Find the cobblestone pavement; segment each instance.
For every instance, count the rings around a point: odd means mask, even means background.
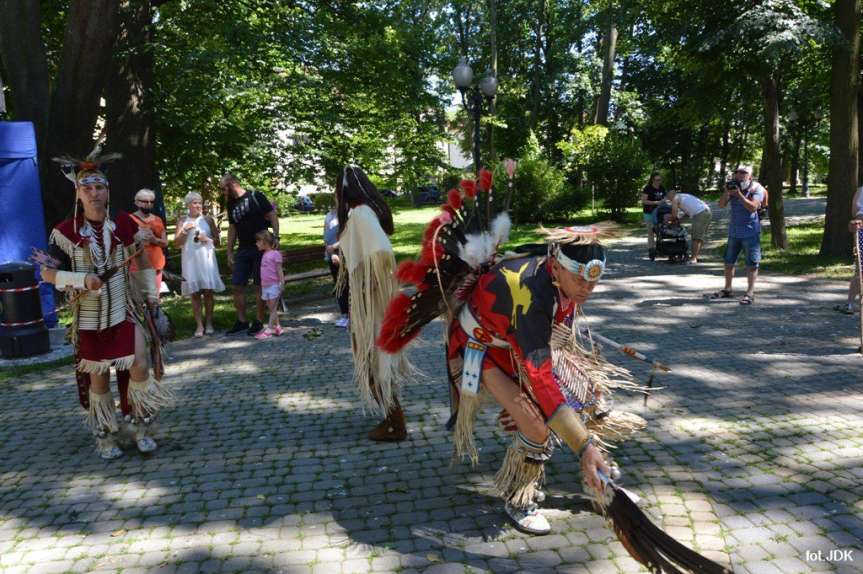
[[[330,325],[334,309],[328,304],[291,311],[284,337],[267,341],[220,337],[176,343],[171,349],[170,379],[180,404],[163,416],[159,450],[149,457],[130,452],[119,461],[100,462],[81,423],[72,381],[67,370],[0,386],[0,572],[286,572],[640,572],[600,518],[581,501],[577,462],[562,448],[548,466],[548,499],[543,505],[555,531],[547,537],[527,538],[508,526],[489,485],[508,441],[492,424],[497,409],[487,409],[478,428],[481,462],[477,469],[450,465],[450,442],[443,425],[448,415],[439,324],[432,325],[410,353],[427,378],[404,391],[410,440],[394,445],[369,444],[363,435],[376,421],[362,415],[350,380],[351,364],[346,333]],[[586,308],[592,327],[607,336],[633,344],[670,364],[675,372],[655,379],[661,388],[643,407],[641,397],[619,397],[616,406],[642,414],[649,422],[648,430],[616,451],[628,487],[642,497],[644,507],[671,535],[743,573],[863,572],[863,359],[855,353],[857,319],[836,314],[829,308],[844,297],[845,283],[776,276],[762,277],[755,306],[706,301],[702,295],[721,286],[720,262],[690,267],[648,262],[642,239],[618,242],[611,254],[612,269]],[[640,364],[621,359],[644,382],[649,372]],[[725,231],[720,221],[713,230],[718,238]]]

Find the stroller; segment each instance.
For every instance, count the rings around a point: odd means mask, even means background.
[[[654,231],[656,235],[656,255],[667,256],[669,261],[673,263],[684,263],[689,257],[687,232],[679,222],[666,222],[666,215],[671,215],[672,211],[670,204],[664,203],[656,207],[654,214]]]

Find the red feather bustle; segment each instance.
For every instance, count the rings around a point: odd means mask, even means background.
[[[472,180],[463,180],[460,182],[460,186],[464,191],[466,196],[471,199],[475,197],[477,192],[476,187],[476,182]]]
[[[422,284],[427,274],[427,267],[419,262],[411,260],[407,260],[400,263],[396,271],[396,276],[400,283],[405,284],[407,283],[417,285]]]
[[[448,193],[448,204],[453,208],[457,210],[461,208],[463,203],[462,198],[460,194],[457,189],[451,189]]]
[[[478,183],[481,190],[487,192],[491,189],[493,177],[492,172],[485,168],[483,168],[480,170]]]
[[[387,308],[382,325],[379,336],[376,342],[379,347],[384,351],[390,353],[395,353],[402,349],[407,343],[419,334],[420,329],[416,329],[416,332],[411,335],[402,335],[402,330],[407,326],[407,322],[409,318],[409,310],[412,302],[410,297],[405,294],[400,294],[391,300]]]

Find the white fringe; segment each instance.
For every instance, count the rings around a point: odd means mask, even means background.
[[[132,409],[132,413],[135,419],[142,420],[154,417],[163,408],[174,406],[175,400],[173,394],[164,384],[152,377],[142,381],[130,380],[128,395]]]
[[[89,408],[86,414],[86,423],[92,434],[97,435],[104,431],[115,433],[119,430],[119,426],[117,422],[115,407],[113,396],[110,390],[103,394],[98,394],[90,390],[89,393]]]
[[[115,359],[97,360],[79,359],[76,368],[77,371],[90,374],[105,374],[110,372],[111,367],[114,367],[117,371],[128,370],[134,362],[134,354]]]
[[[517,446],[518,436],[508,448],[502,465],[494,479],[495,488],[505,500],[517,507],[523,508],[534,502],[537,488],[544,482],[545,474],[544,470],[545,464],[527,459],[525,453]]]
[[[73,257],[73,252],[76,247],[75,243],[74,243],[64,235],[56,228],[52,230],[52,231],[49,237],[49,243],[56,245],[68,256],[71,258]]]
[[[391,354],[382,352],[375,346],[388,303],[397,292],[398,287],[394,274],[395,262],[392,252],[379,251],[366,258],[349,273],[351,317],[350,325],[354,367],[354,376],[364,408],[377,415],[386,416],[396,404],[402,382],[415,377],[416,372],[403,353]]]

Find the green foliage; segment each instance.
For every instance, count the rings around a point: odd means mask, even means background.
[[[629,133],[617,130],[609,130],[601,126],[588,126],[583,130],[573,128],[569,140],[557,144],[563,152],[571,169],[586,172],[590,181],[595,187],[597,198],[601,199],[615,221],[624,221],[626,208],[634,204],[637,190],[645,178],[649,168],[649,159],[638,140]]]
[[[582,197],[567,184],[564,173],[547,158],[540,149],[539,143],[535,135],[530,134],[520,157],[513,184],[513,196],[511,214],[515,222],[521,223],[564,220],[570,214],[580,209],[585,203]],[[507,190],[506,174],[501,169],[496,172],[496,190]],[[500,191],[497,200],[501,201],[505,193]]]
[[[325,213],[328,212],[334,203],[334,193],[318,193],[316,194],[311,194],[310,197],[312,199],[314,207],[317,212]]]

